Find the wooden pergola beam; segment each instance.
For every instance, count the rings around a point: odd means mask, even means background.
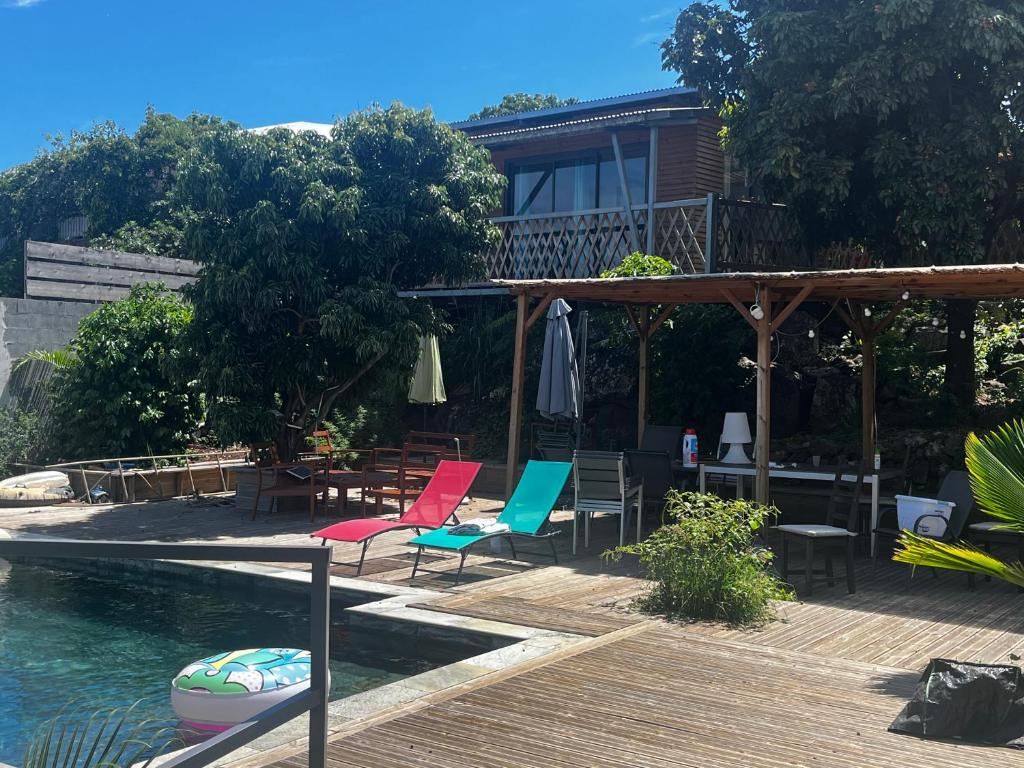
[[[756,332],[758,329],[758,323],[750,314],[748,308],[743,305],[735,296],[732,291],[726,288],[722,288],[721,293],[727,300]]]
[[[650,335],[657,331],[665,321],[667,321],[678,305],[673,303],[664,308],[662,312],[652,321],[648,333]]]

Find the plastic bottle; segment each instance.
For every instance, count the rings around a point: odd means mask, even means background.
[[[881,464],[881,460],[880,451],[876,449],[874,456],[874,470],[879,471]]]
[[[683,463],[684,467],[696,467],[698,464],[698,439],[694,428],[687,428],[683,440]]]

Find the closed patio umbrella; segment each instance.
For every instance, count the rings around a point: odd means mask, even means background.
[[[567,315],[572,311],[563,299],[556,299],[551,303],[547,315],[542,363],[537,400],[537,410],[548,418],[560,418],[577,419],[580,413],[579,392],[579,378],[572,335]]]
[[[446,401],[446,396],[443,381],[438,342],[437,337],[431,334],[421,337],[419,356],[409,390],[408,399],[410,403],[436,405]]]

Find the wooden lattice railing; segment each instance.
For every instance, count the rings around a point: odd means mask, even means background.
[[[500,217],[492,220],[502,234],[498,244],[487,256],[489,278],[494,279],[526,279],[594,277],[617,265],[633,250],[650,250],[675,264],[682,273],[704,271],[708,199],[702,199],[659,203],[653,206],[654,220],[653,242],[648,242],[648,221],[650,212],[647,206],[635,206],[631,212],[636,231],[635,238],[625,208],[598,209],[568,213]]]
[[[633,231],[625,208],[612,208],[563,213],[499,217],[492,220],[502,234],[495,248],[487,256],[489,279],[545,279],[594,277],[617,265],[633,250],[642,250],[661,256],[674,264],[680,273],[721,271],[806,268],[811,262],[802,244],[796,222],[784,206],[724,200],[713,196],[633,207]],[[708,221],[712,222],[712,237],[708,237]]]
[[[765,203],[717,199],[714,214],[716,235],[714,248],[713,271],[759,271],[779,269],[799,269],[812,267],[811,257],[804,244],[796,218],[785,206]]]

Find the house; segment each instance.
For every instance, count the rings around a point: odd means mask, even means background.
[[[498,245],[486,255],[489,279],[595,277],[636,250],[657,254],[673,263],[680,272],[703,272],[743,265],[800,261],[800,253],[779,254],[780,250],[791,250],[792,228],[782,207],[729,200],[746,193],[743,179],[722,151],[718,135],[722,125],[715,111],[704,106],[693,88],[676,87],[452,124],[478,145],[488,149],[496,167],[509,179],[504,204],[492,219],[502,233]]]

